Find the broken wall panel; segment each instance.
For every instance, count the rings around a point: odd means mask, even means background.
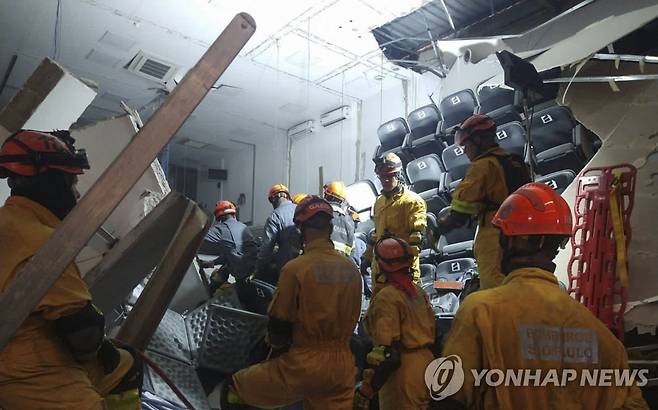
[[[658,262],[658,249],[655,244],[658,221],[656,217],[656,202],[658,198],[658,159],[656,153],[658,145],[658,81],[636,81],[616,84],[620,91],[616,92],[606,83],[589,84],[585,83],[572,83],[564,99],[578,121],[598,135],[603,141],[602,147],[585,168],[628,163],[638,168],[634,208],[631,216],[632,238],[629,247],[629,262],[630,284],[628,291],[628,302],[637,302],[658,295],[658,283],[656,279]],[[622,63],[617,70],[612,62],[589,62],[578,76],[592,76],[616,74],[639,74],[639,65],[632,63]],[[644,324],[651,323],[658,326],[658,303],[655,307],[643,310],[650,313],[640,315],[635,319],[626,321],[627,329],[634,327],[635,320]],[[569,247],[558,255],[556,274],[566,283],[567,262],[572,253]],[[575,181],[561,194],[573,208],[577,186]],[[658,73],[656,65],[646,65],[644,73]]]
[[[102,121],[88,127],[72,130],[72,135],[76,140],[76,146],[86,149],[91,169],[87,170],[79,179],[78,188],[83,195],[89,190],[94,183],[131,140],[138,131],[129,115],[124,115]],[[107,231],[115,236],[125,234],[137,224],[170,190],[158,161],[155,160],[106,221],[103,226]]]
[[[4,141],[8,135],[22,128],[41,130],[68,129],[80,116],[96,96],[96,91],[83,82],[72,75],[63,67],[54,61],[46,58],[40,64],[21,89],[14,97],[0,112],[0,141]]]

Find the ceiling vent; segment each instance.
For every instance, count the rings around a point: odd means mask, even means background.
[[[164,83],[170,80],[178,69],[175,65],[160,58],[148,54],[143,51],[139,51],[135,57],[131,61],[127,67],[128,70],[147,79],[161,83]]]

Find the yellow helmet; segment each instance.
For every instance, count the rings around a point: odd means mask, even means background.
[[[331,200],[333,199],[342,202],[346,201],[347,197],[347,192],[345,183],[342,181],[334,181],[324,185],[323,196],[327,200]]]
[[[270,189],[268,194],[268,198],[271,202],[274,198],[274,197],[281,193],[285,194],[289,200],[291,198],[290,193],[288,189],[285,185],[281,184],[276,184]]]
[[[299,204],[302,200],[308,196],[308,194],[304,193],[298,193],[293,196],[292,200],[295,204]]]

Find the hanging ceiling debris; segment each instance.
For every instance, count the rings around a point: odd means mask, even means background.
[[[435,0],[427,3],[409,14],[396,19],[372,30],[373,35],[387,58],[395,64],[421,72],[428,69],[417,62],[420,51],[431,46],[433,40],[454,39],[519,34],[539,25],[582,2],[581,0]]]

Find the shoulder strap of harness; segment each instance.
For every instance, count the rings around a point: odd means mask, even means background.
[[[491,156],[494,156],[502,168],[506,184],[508,190],[507,195],[509,195],[525,184],[531,182],[528,170],[522,158],[515,154],[511,154],[499,155],[492,152]],[[487,208],[489,210],[497,210],[501,204],[492,201],[488,201]]]

